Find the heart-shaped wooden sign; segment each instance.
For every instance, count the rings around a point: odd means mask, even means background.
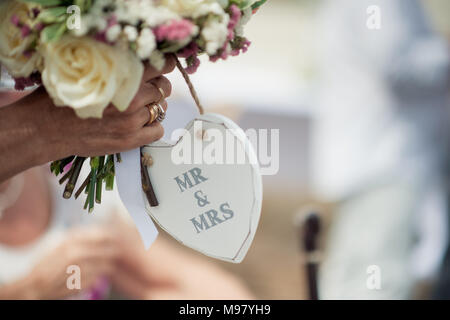
[[[261,176],[255,152],[243,130],[228,118],[215,114],[207,114],[198,117],[190,122],[182,131],[176,143],[161,141],[156,142],[143,148],[144,155],[153,159],[147,169],[158,202],[158,206],[152,206],[146,201],[146,210],[156,223],[173,237],[185,245],[211,257],[236,263],[241,262],[248,250],[255,234],[260,217],[262,198],[262,187]]]

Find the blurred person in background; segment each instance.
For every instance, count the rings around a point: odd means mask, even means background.
[[[0,184],[0,299],[102,299],[110,297],[120,297],[140,299],[248,299],[253,297],[242,284],[232,276],[207,262],[181,251],[163,239],[159,238],[147,253],[135,227],[126,215],[115,192],[107,192],[104,196],[104,202],[91,216],[82,210],[83,201],[64,200],[61,196],[56,180],[51,175],[48,167],[36,167],[23,172]],[[0,95],[0,107],[19,99],[24,94],[2,91]],[[75,270],[71,266],[79,267],[81,279],[81,289],[70,289],[67,284]]]
[[[432,28],[419,0],[330,0],[324,2],[319,15],[318,58],[321,74],[317,97],[317,116],[313,125],[313,152],[312,157],[314,188],[322,200],[336,203],[333,219],[327,239],[327,253],[320,272],[320,298],[325,299],[411,299],[417,280],[429,280],[434,277],[441,262],[447,239],[446,218],[447,209],[445,167],[448,163],[449,93],[450,60],[447,44]],[[367,20],[378,18],[380,23],[379,29]],[[380,275],[380,281],[371,282],[371,277]],[[381,272],[372,275],[373,270]]]

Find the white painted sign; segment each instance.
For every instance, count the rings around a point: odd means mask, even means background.
[[[236,263],[241,262],[248,250],[255,234],[260,217],[262,198],[262,185],[259,167],[254,150],[244,132],[231,120],[223,116],[215,114],[207,114],[198,117],[189,123],[177,142],[173,144],[161,140],[143,148],[143,153],[152,156],[153,164],[147,168],[159,205],[153,207],[145,200],[147,212],[165,231],[185,245],[211,257]],[[233,162],[231,154],[235,155]]]

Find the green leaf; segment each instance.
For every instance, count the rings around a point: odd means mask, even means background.
[[[55,7],[51,8],[48,8],[44,10],[39,14],[38,19],[43,22],[47,24],[53,23],[56,22],[62,22],[62,20],[65,20],[66,16],[66,7]]]
[[[237,5],[239,8],[239,9],[243,10],[249,7],[251,2],[250,0],[230,0],[230,5],[233,4]]]
[[[57,41],[63,35],[66,30],[66,23],[56,23],[58,24],[53,24],[46,27],[42,30],[41,35],[41,41],[44,42],[48,42]]]
[[[252,10],[255,10],[262,6],[266,1],[267,3],[267,0],[262,0],[255,2],[252,6]]]
[[[92,5],[92,0],[75,0],[74,3],[76,5],[80,8],[81,12],[87,12],[90,8]]]
[[[39,4],[45,7],[46,6],[54,6],[61,5],[63,2],[63,0],[22,0],[22,2],[25,2]]]

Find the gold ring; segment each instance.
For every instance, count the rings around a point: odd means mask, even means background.
[[[159,104],[160,103],[163,101],[164,101],[165,97],[165,93],[163,89],[159,87],[157,87],[161,95],[161,97],[157,103]]]
[[[146,125],[149,125],[155,121],[161,122],[164,121],[166,113],[164,109],[160,103],[156,103],[158,104],[148,104],[144,107],[147,107],[149,111],[150,114],[150,118]]]
[[[161,97],[158,102],[145,105],[148,109],[150,114],[150,118],[146,125],[149,125],[155,121],[162,122],[165,118],[165,113],[164,109],[161,104],[164,101],[165,97],[165,93],[163,89],[159,87],[157,87],[161,95]]]
[[[158,118],[159,114],[159,108],[154,104],[147,104],[146,106],[148,109],[150,114],[150,118],[146,125],[149,125],[154,122]]]

